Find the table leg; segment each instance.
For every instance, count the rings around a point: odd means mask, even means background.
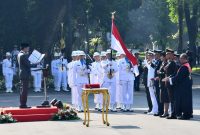
[[[84,91],[82,94],[82,102],[84,110],[84,120],[83,125],[86,125],[86,102],[85,97],[86,99],[86,93]]]
[[[106,107],[106,123],[108,127],[110,125],[108,121],[108,109],[110,102],[110,97],[109,93],[106,93],[106,100],[107,98]]]
[[[101,93],[103,94],[103,103],[102,112],[102,116],[103,124],[106,124],[104,117],[105,104],[106,97],[104,96],[106,96],[105,93]]]
[[[88,116],[88,121],[86,125],[88,128],[89,126],[90,117],[89,108],[89,104],[88,100],[89,96],[88,98],[89,94],[88,92],[86,95],[86,105]]]

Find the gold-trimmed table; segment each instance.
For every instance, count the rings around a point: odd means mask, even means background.
[[[103,96],[103,101],[102,116],[103,124],[106,124],[108,126],[110,125],[108,121],[108,109],[110,100],[110,96],[107,88],[83,88],[82,91],[83,89],[82,94],[82,102],[84,110],[84,120],[83,125],[87,125],[85,126],[89,127],[90,115],[89,109],[88,96],[91,94],[102,94]],[[106,112],[104,112],[105,110],[106,108]]]

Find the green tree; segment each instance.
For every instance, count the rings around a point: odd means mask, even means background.
[[[177,23],[179,23],[179,32],[181,35],[182,29],[181,31],[182,27],[181,25],[183,24],[182,20],[186,22],[187,32],[189,40],[189,42],[188,49],[193,52],[193,56],[194,60],[196,56],[196,42],[198,34],[198,24],[197,24],[199,19],[200,19],[199,15],[200,9],[200,1],[198,0],[167,0],[167,1],[169,4],[169,8],[170,12],[169,16],[170,16],[172,22]],[[181,46],[181,41],[179,42]],[[179,38],[181,38],[180,36]],[[195,62],[195,60],[193,61]]]

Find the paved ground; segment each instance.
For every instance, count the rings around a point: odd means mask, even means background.
[[[160,135],[158,134],[167,135],[171,134],[176,135],[198,135],[200,130],[200,77],[194,76],[193,96],[194,112],[194,117],[191,121],[173,120],[169,120],[163,119],[156,117],[143,114],[144,110],[146,110],[146,101],[145,94],[143,90],[139,92],[135,93],[135,98],[134,103],[135,113],[123,113],[119,112],[115,113],[109,113],[109,121],[111,125],[110,127],[104,126],[101,121],[101,114],[93,111],[92,110],[90,127],[88,129],[82,125],[82,120],[75,121],[59,122],[50,121],[44,122],[29,122],[25,123],[5,124],[0,124],[0,133],[5,135],[23,135],[28,133],[30,135],[64,135],[68,134],[75,135],[83,134],[92,135],[100,135],[104,134],[115,135],[129,134],[144,135]],[[0,106],[18,106],[19,99],[18,92],[11,94],[7,94],[0,91]],[[61,92],[57,93],[58,92],[49,91],[49,100],[56,98],[68,103],[70,103],[70,93]],[[37,105],[41,103],[43,99],[43,93],[36,93],[30,92],[28,102],[29,105]],[[93,96],[90,96],[90,103],[91,107],[95,106],[93,105]],[[83,114],[79,114],[80,117],[83,118]]]

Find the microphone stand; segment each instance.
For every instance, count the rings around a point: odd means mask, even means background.
[[[46,107],[50,107],[50,103],[49,103],[47,95],[47,91],[46,80],[48,76],[48,71],[49,67],[50,66],[46,65],[46,68],[42,68],[34,70],[31,71],[38,71],[42,70],[44,79],[44,100],[40,106],[36,106],[39,108]]]

